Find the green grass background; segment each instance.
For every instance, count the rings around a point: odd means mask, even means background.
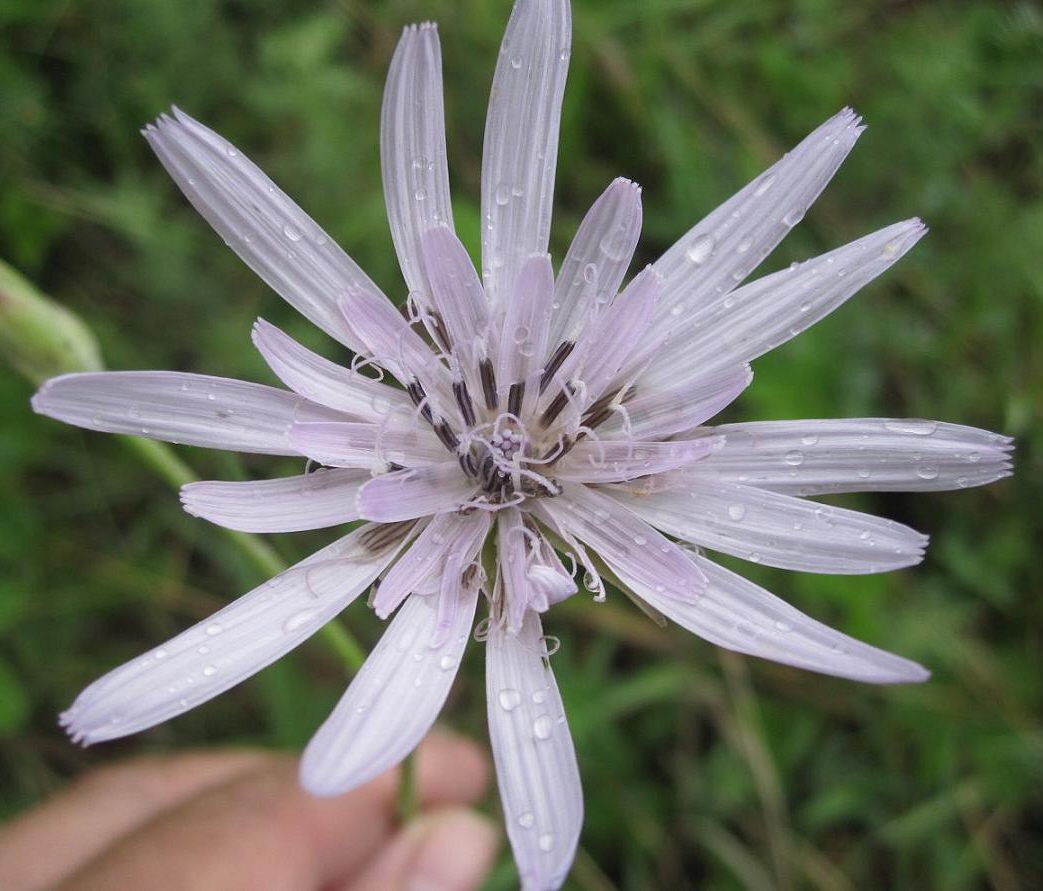
[[[1035,3],[662,0],[576,0],[573,64],[564,112],[552,250],[559,261],[585,209],[614,175],[643,183],[646,225],[637,262],[650,262],[692,224],[842,105],[853,104],[871,125],[833,184],[764,269],[826,250],[895,220],[920,214],[933,231],[905,260],[826,321],[756,364],[757,380],[730,415],[746,419],[878,415],[937,417],[1019,436],[1015,478],[982,490],[925,495],[849,496],[844,503],[908,522],[933,536],[922,567],[878,577],[834,578],[749,568],[748,573],[799,607],[845,631],[922,661],[936,673],[923,687],[875,689],[730,655],[674,629],[659,631],[618,596],[601,606],[579,595],[546,621],[564,643],[554,660],[580,759],[588,814],[571,889],[1033,888],[1043,873],[1043,649],[1041,414],[1043,377],[1043,14]],[[247,336],[259,314],[335,357],[337,353],[245,268],[184,202],[137,130],[173,102],[223,132],[274,176],[391,294],[403,295],[384,215],[378,163],[378,113],[383,79],[400,27],[427,18],[442,25],[450,157],[458,229],[473,250],[477,245],[479,163],[488,90],[508,0],[5,0],[0,5],[0,256],[94,328],[110,368],[170,368],[272,381]],[[261,580],[259,570],[225,537],[181,512],[176,495],[111,437],[74,430],[30,413],[30,383],[0,367],[0,816],[18,812],[90,766],[137,752],[238,744],[301,747],[344,687],[345,669],[319,640],[198,711],[128,740],[81,751],[63,738],[54,717],[90,679],[192,623]],[[484,741],[482,647],[472,644],[444,720]],[[293,473],[293,462],[182,449],[180,454],[205,478]],[[322,533],[272,537],[279,554],[294,561],[331,537]],[[345,614],[349,628],[368,647],[380,626],[359,603]],[[515,880],[506,853],[488,887],[509,889]]]

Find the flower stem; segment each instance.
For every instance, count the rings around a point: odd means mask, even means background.
[[[403,824],[409,822],[416,816],[418,809],[418,801],[416,777],[416,752],[411,752],[403,761],[400,769],[397,802],[397,810],[399,819]]]

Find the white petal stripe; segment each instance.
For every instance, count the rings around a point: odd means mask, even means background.
[[[260,454],[299,455],[288,439],[288,431],[295,421],[343,420],[344,415],[310,402],[294,393],[250,382],[186,373],[153,371],[75,373],[48,380],[34,396],[32,403],[36,412],[83,428],[105,432],[135,435],[180,444]]]
[[[181,488],[181,502],[188,513],[227,528],[245,532],[264,533],[301,531],[323,528],[357,520],[356,496],[361,486],[371,478],[366,471],[321,468],[312,472],[292,477],[253,481],[203,481],[189,484]]]
[[[583,820],[583,797],[575,754],[559,692],[548,661],[540,655],[546,651],[538,614],[529,611],[517,636],[496,624],[490,630],[486,648],[487,668],[487,705],[490,736],[505,824],[524,891],[553,891],[561,886],[572,864]]]
[[[422,262],[420,239],[425,230],[438,226],[453,227],[445,140],[441,58],[437,27],[430,22],[404,30],[391,62],[384,93],[381,120],[381,158],[385,200],[394,244],[408,289],[428,297],[430,293]]]
[[[74,739],[88,744],[124,736],[155,725],[195,707],[244,680],[297,646],[340,612],[365,589],[394,556],[400,544],[372,552],[363,544],[370,526],[355,531],[297,564],[156,649],[110,672],[86,688],[62,717],[62,723]]]
[[[710,581],[707,589],[694,603],[686,604],[651,593],[643,595],[648,603],[668,618],[707,641],[731,650],[822,673],[872,683],[906,683],[926,681],[930,673],[914,662],[873,647],[833,630],[802,613],[762,588],[702,557],[690,555]]]
[[[725,437],[725,445],[692,470],[696,474],[800,496],[856,491],[934,491],[983,485],[1010,475],[1012,439],[972,427],[915,419],[868,418],[864,419],[775,421],[723,425],[712,429]]]
[[[310,400],[351,415],[356,419],[379,423],[391,412],[413,413],[413,404],[403,391],[336,364],[311,351],[275,326],[259,318],[252,331],[252,341],[274,373],[286,386]]]
[[[681,319],[685,319],[732,289],[752,271],[799,221],[842,163],[863,130],[858,116],[850,109],[845,108],[814,131],[778,162],[721,205],[688,232],[654,264],[664,277],[664,293],[652,331],[659,336],[667,335]]]
[[[359,514],[365,518],[380,522],[393,522],[417,518],[456,509],[464,502],[476,494],[476,483],[464,475],[458,463],[454,461],[441,464],[390,472],[373,479],[361,488],[358,499]]]
[[[143,131],[148,142],[187,198],[225,241],[264,281],[315,325],[357,352],[363,345],[345,326],[336,301],[350,290],[360,288],[380,293],[373,282],[343,250],[281,190],[263,172],[229,142],[176,108],[173,119],[165,114]]]
[[[905,525],[877,517],[751,487],[702,479],[688,473],[683,483],[670,490],[647,495],[615,487],[610,494],[652,525],[677,538],[755,562],[792,570],[837,574],[861,574],[888,571],[916,564],[922,559],[928,538]]]
[[[515,5],[504,36],[490,95],[483,152],[481,186],[483,280],[493,305],[503,304],[510,298],[520,267],[530,255],[547,253],[556,166],[561,107],[571,46],[571,14],[568,0],[526,0]]]
[[[306,747],[300,767],[301,784],[307,791],[320,796],[334,796],[353,790],[398,763],[416,747],[429,730],[444,705],[462,658],[473,622],[477,600],[477,588],[461,589],[454,624],[439,646],[431,646],[437,623],[437,597],[413,595],[404,603],[336,707]]]

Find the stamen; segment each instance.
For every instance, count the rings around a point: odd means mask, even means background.
[[[540,396],[545,391],[554,376],[565,360],[571,353],[575,346],[575,342],[571,341],[563,341],[557,348],[545,368],[541,377],[539,389]]]
[[[548,428],[569,403],[573,394],[575,393],[575,389],[570,381],[565,386],[552,401],[540,417],[540,423],[543,428]]]
[[[452,386],[454,395],[459,406],[466,426],[473,427],[476,422],[476,418],[472,401],[465,381],[462,378],[453,382]]]
[[[442,350],[446,354],[450,353],[452,345],[442,317],[436,311],[430,311],[426,313],[426,319],[430,321],[428,326],[436,343]]]
[[[486,407],[490,411],[496,410],[498,403],[496,382],[494,369],[491,360],[487,357],[480,359],[479,368],[480,375]]]
[[[508,413],[516,416],[520,415],[525,391],[525,384],[523,380],[512,384],[509,390],[508,399],[508,405],[507,409]]]
[[[361,534],[359,541],[367,549],[372,552],[378,552],[404,539],[416,524],[416,520],[379,524],[368,529]]]
[[[433,424],[433,418],[428,399],[425,392],[418,379],[413,378],[406,388],[408,394],[424,418],[429,424]]]
[[[433,424],[433,429],[436,435],[447,449],[452,452],[456,451],[459,445],[459,439],[453,431],[445,418],[439,418],[438,422]]]

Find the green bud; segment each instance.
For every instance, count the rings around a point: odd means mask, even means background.
[[[53,376],[71,372],[101,370],[103,365],[97,341],[85,323],[70,311],[43,295],[25,278],[4,262],[0,260],[0,354],[18,371],[37,384]]]

